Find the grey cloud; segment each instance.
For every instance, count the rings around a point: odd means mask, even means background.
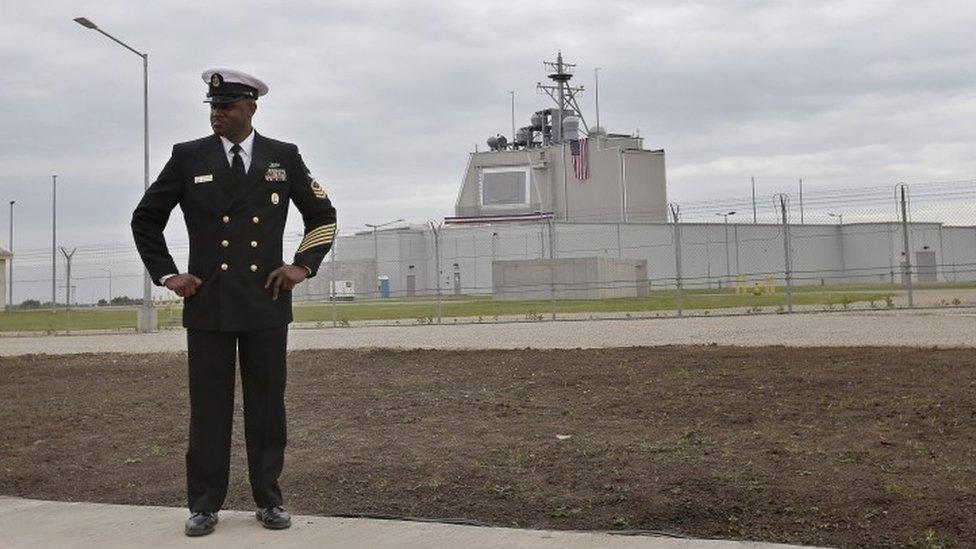
[[[261,100],[256,126],[264,134],[298,143],[309,165],[335,198],[343,227],[402,217],[417,221],[452,214],[454,195],[469,152],[489,135],[509,132],[508,89],[517,90],[517,125],[550,100],[535,93],[534,84],[544,78],[542,63],[561,49],[568,60],[579,63],[576,81],[589,89],[581,98],[589,122],[593,124],[592,68],[601,66],[601,118],[613,132],[640,129],[650,147],[667,148],[671,197],[678,200],[746,195],[750,174],[766,184],[791,185],[799,175],[825,187],[973,176],[973,139],[968,123],[975,113],[971,34],[976,8],[965,2],[636,2],[288,2],[133,3],[117,1],[79,6],[71,2],[18,3],[0,25],[0,101],[4,106],[4,130],[0,133],[1,195],[18,198],[20,243],[37,249],[47,245],[49,175],[58,172],[64,181],[61,226],[80,242],[126,241],[128,216],[142,184],[141,65],[135,56],[70,20],[83,14],[150,55],[152,175],[163,166],[172,144],[209,133],[199,72],[211,65],[235,65],[270,82],[272,93]]]

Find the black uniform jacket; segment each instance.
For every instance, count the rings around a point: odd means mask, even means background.
[[[307,267],[314,277],[335,236],[336,213],[325,191],[309,173],[295,145],[263,137],[255,132],[251,162],[243,183],[235,179],[220,138],[216,135],[174,145],[171,157],[156,180],[147,191],[133,213],[131,224],[136,246],[147,269],[158,286],[161,276],[179,272],[162,234],[173,208],[178,204],[183,211],[189,238],[189,262],[187,271],[203,280],[195,295],[184,300],[183,323],[186,328],[215,331],[239,331],[262,330],[283,326],[292,321],[291,292],[282,290],[276,302],[264,284],[270,272],[283,265],[282,238],[290,201],[294,202],[304,218],[305,236],[294,257],[293,264]]]

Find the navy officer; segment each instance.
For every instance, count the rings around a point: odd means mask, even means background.
[[[287,328],[292,319],[291,290],[305,279],[315,275],[335,236],[337,215],[325,190],[311,175],[295,145],[261,136],[251,127],[258,99],[269,91],[266,83],[239,70],[217,68],[204,71],[213,135],[175,145],[171,157],[133,212],[131,225],[137,249],[153,280],[184,299],[183,322],[187,333],[190,410],[189,442],[186,457],[187,500],[190,514],[183,531],[192,537],[213,532],[228,488],[236,361],[239,353],[249,480],[260,523],[267,528],[282,529],[290,526],[279,483],[286,441],[285,393]],[[186,271],[179,271],[162,234],[174,206],[182,208],[189,240],[189,259]],[[282,239],[290,201],[296,205],[304,221],[304,237],[290,263],[283,263]]]

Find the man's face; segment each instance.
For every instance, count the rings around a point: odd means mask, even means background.
[[[210,119],[212,128],[216,134],[231,139],[235,137],[246,137],[251,127],[251,120],[256,109],[256,104],[253,100],[242,99],[226,104],[211,103]]]

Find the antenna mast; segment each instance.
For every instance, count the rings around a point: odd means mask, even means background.
[[[595,105],[596,125],[599,129],[600,125],[599,96],[599,73],[600,67],[596,67],[594,70],[595,84]]]
[[[582,86],[576,87],[568,85],[573,76],[572,71],[576,65],[564,62],[560,51],[555,62],[545,61],[544,65],[550,72],[549,77],[556,85],[545,85],[538,83],[536,88],[547,93],[557,105],[557,116],[552,125],[555,131],[555,142],[563,142],[563,120],[567,111],[578,117],[582,123],[585,130],[589,131],[576,99],[576,94],[585,90]]]

